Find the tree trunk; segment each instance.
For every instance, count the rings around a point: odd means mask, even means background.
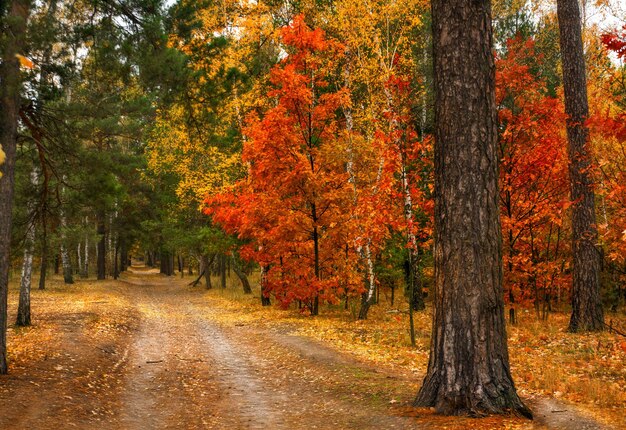
[[[60,210],[61,244],[60,248],[63,271],[64,280],[65,284],[74,284],[73,276],[73,272],[69,250],[67,244],[67,221],[63,207],[63,203],[61,201]],[[61,189],[61,197],[64,193],[64,186]],[[66,179],[64,174],[63,179],[64,183]]]
[[[6,356],[7,304],[10,256],[10,250],[13,200],[18,116],[20,108],[20,90],[21,86],[20,65],[16,55],[23,53],[24,41],[27,20],[30,12],[30,1],[24,0],[12,0],[8,9],[5,1],[0,11],[0,28],[3,35],[0,48],[0,55],[3,59],[0,63],[0,144],[5,154],[4,164],[0,166],[0,172],[2,176],[0,180],[0,202],[0,374],[6,374],[8,370]]]
[[[251,294],[252,290],[248,279],[245,273],[241,269],[236,257],[233,254],[232,259],[232,266],[233,270],[238,278],[240,279],[242,286],[244,294]]]
[[[363,320],[367,319],[369,309],[376,299],[374,295],[376,287],[374,268],[372,257],[370,244],[372,240],[368,238],[364,251],[364,259],[367,265],[367,291],[362,295],[361,306],[359,312],[358,319]]]
[[[120,250],[120,272],[124,272],[127,270],[128,266],[128,251],[127,246],[125,241],[121,241],[120,244],[121,249]]]
[[[114,255],[113,260],[114,260],[113,265],[113,276],[115,280],[117,280],[119,276],[119,266],[118,262],[119,256],[119,246],[116,246],[114,251]]]
[[[98,213],[97,228],[97,232],[99,239],[97,246],[97,280],[106,280],[106,235],[105,216],[104,212]]]
[[[267,273],[270,267],[265,266],[261,266],[260,286],[261,292],[261,302],[262,306],[271,306],[271,300],[267,291]]]
[[[63,275],[65,284],[74,284],[73,275],[73,271],[69,251],[67,247],[64,242],[65,240],[65,233],[62,233],[61,244],[61,258],[63,270]],[[61,214],[61,228],[64,229],[66,225],[64,217]]]
[[[312,209],[313,230],[313,234],[312,236],[314,244],[314,270],[315,276],[318,281],[321,279],[320,266],[319,238],[319,234],[317,224],[318,219],[316,212],[316,204],[311,204]],[[319,314],[319,292],[316,292],[314,297],[313,302],[310,307],[311,315],[315,316]]]
[[[202,266],[203,266],[202,270],[204,273],[205,279],[206,289],[210,289],[212,288],[211,279],[211,266],[215,258],[215,254],[214,254],[210,257],[210,259],[208,255],[202,255]]]
[[[419,263],[420,264],[419,250],[416,236],[414,231],[413,206],[405,163],[403,155],[401,158],[401,175],[404,197],[404,209],[405,219],[407,226],[407,237],[409,246],[410,260],[409,275],[412,276],[412,285],[410,303],[413,310],[418,311],[424,310],[425,306],[421,284],[418,280],[420,273]]]
[[[171,276],[173,273],[173,260],[172,262],[173,257],[171,253],[168,251],[161,251],[160,260],[160,273],[164,274],[167,276]]]
[[[41,252],[40,273],[39,284],[38,286],[39,290],[44,290],[45,288],[46,279],[48,266],[48,251],[47,228],[46,211],[46,207],[45,202],[41,213],[42,227]]]
[[[31,311],[30,300],[31,284],[33,261],[33,256],[35,233],[35,222],[30,222],[28,228],[25,240],[24,256],[22,268],[18,309],[16,323],[17,326],[29,326],[31,323]]]
[[[221,281],[221,289],[225,289],[227,285],[227,263],[226,257],[223,253],[219,258],[219,265]]]
[[[29,326],[31,323],[31,313],[30,298],[34,247],[36,224],[36,206],[34,200],[27,203],[29,220],[25,237],[24,250],[24,254],[21,277],[19,301],[16,323],[17,326]],[[31,170],[30,179],[34,189],[38,187],[38,172],[36,167]]]
[[[600,254],[596,246],[598,235],[596,223],[594,192],[590,171],[591,159],[589,143],[589,132],[585,123],[588,117],[588,106],[583,46],[581,32],[581,22],[579,6],[577,0],[557,0],[557,11],[559,26],[566,114],[568,115],[567,124],[570,187],[572,206],[572,254],[573,258],[572,277],[572,311],[569,327],[570,332],[587,331],[601,331],[604,327],[604,319],[599,289]]]
[[[87,278],[88,276],[89,258],[89,242],[88,233],[85,233],[84,256],[83,263],[80,267],[80,274],[82,278]],[[88,225],[88,219],[89,218],[85,217],[85,227],[89,226]]]
[[[77,257],[77,274],[80,274],[82,271],[82,259],[81,244],[80,241],[77,245],[76,253]]]
[[[426,377],[415,401],[415,406],[434,407],[438,413],[480,415],[492,413],[512,413],[532,417],[531,413],[518,397],[510,374],[504,313],[501,258],[501,232],[499,216],[497,133],[490,1],[432,0],[435,91],[435,293],[431,348]]]

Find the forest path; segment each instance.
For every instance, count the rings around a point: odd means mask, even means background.
[[[119,420],[122,429],[165,428],[291,429],[296,428],[406,428],[409,419],[390,415],[379,405],[366,409],[343,391],[329,392],[320,381],[330,375],[325,367],[348,366],[344,363],[320,361],[319,353],[304,359],[288,344],[283,344],[275,333],[265,333],[246,327],[224,327],[205,317],[204,312],[220,312],[206,307],[199,294],[159,276],[139,272],[126,276],[127,289],[123,291],[139,309],[141,323],[129,353],[125,388],[123,392]],[[322,348],[312,343],[307,348]]]
[[[37,320],[34,327],[21,334],[20,344],[30,345],[30,362],[13,364],[11,375],[0,377],[0,429],[187,429],[372,429],[505,428],[500,418],[481,420],[435,417],[430,413],[407,407],[419,383],[412,373],[403,374],[362,362],[311,339],[290,334],[290,328],[218,323],[223,309],[208,306],[202,290],[186,287],[185,281],[135,267],[118,281],[75,286],[38,298],[34,310]],[[602,427],[560,404],[551,404],[539,399],[533,406],[539,419],[532,423],[523,420],[512,422],[513,428],[598,429]],[[29,342],[28,336],[47,336],[38,342]]]
[[[63,287],[59,292],[36,293],[33,308],[35,323],[32,328],[9,331],[10,337],[20,335],[19,345],[28,345],[28,363],[13,362],[10,375],[0,377],[0,429],[186,429],[387,429],[412,427],[412,418],[401,416],[383,397],[363,393],[365,389],[374,386],[386,390],[391,377],[362,367],[323,345],[279,331],[243,326],[222,326],[210,315],[221,311],[207,306],[202,290],[186,287],[187,280],[165,277],[153,271],[135,267],[119,280]]]

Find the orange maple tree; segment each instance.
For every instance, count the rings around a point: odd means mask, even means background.
[[[608,91],[603,92],[602,108],[595,112],[589,120],[590,129],[596,138],[599,178],[600,210],[599,217],[599,229],[604,247],[605,262],[608,275],[612,278],[609,282],[616,288],[619,294],[626,294],[621,286],[626,278],[626,90],[626,69],[622,63],[622,67],[614,67],[606,77],[605,87]],[[615,31],[601,35],[601,41],[607,50],[614,52],[621,61],[626,60],[626,26],[620,31]]]
[[[567,226],[562,223],[568,203],[567,160],[565,151],[564,132],[561,126],[564,113],[561,101],[547,95],[546,83],[537,72],[537,66],[541,59],[532,38],[524,39],[519,36],[508,41],[506,54],[497,59],[496,92],[500,129],[499,146],[501,159],[500,176],[502,222],[504,249],[505,286],[509,302],[532,301],[537,312],[545,316],[555,298],[562,294],[567,284]]]
[[[321,29],[310,30],[301,14],[282,30],[281,37],[287,56],[271,70],[270,80],[273,87],[267,94],[276,104],[261,115],[251,113],[244,129],[245,140],[242,158],[248,167],[247,177],[228,192],[209,199],[207,212],[226,229],[250,241],[242,252],[248,258],[255,259],[264,269],[266,295],[272,293],[281,304],[286,305],[298,300],[314,315],[319,313],[319,301],[336,302],[348,292],[360,291],[362,287],[355,266],[352,214],[349,210],[352,192],[345,166],[344,135],[339,108],[349,102],[347,91],[335,90],[330,84],[337,62],[343,55],[343,45],[326,37]]]

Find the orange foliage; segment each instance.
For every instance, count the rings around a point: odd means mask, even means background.
[[[509,290],[508,299],[512,302],[516,300],[533,300],[538,311],[540,305],[550,306],[550,300],[567,285],[565,273],[569,241],[563,223],[564,214],[568,204],[568,190],[566,146],[563,128],[564,114],[561,102],[546,95],[546,83],[538,76],[534,75],[532,69],[534,61],[540,61],[532,39],[524,40],[518,37],[509,41],[506,55],[497,60],[497,102],[499,109],[501,165],[500,169],[502,222],[504,245],[505,282]]]
[[[271,82],[274,87],[268,94],[277,103],[262,115],[250,115],[243,133],[246,137],[242,157],[248,168],[248,177],[228,193],[210,199],[208,213],[226,229],[250,241],[241,254],[253,259],[266,268],[267,294],[271,292],[284,306],[299,299],[315,314],[318,300],[335,302],[348,292],[358,292],[361,288],[356,271],[356,256],[351,244],[354,233],[351,212],[344,209],[350,207],[352,192],[347,173],[345,152],[341,151],[343,127],[337,109],[349,102],[345,90],[334,91],[327,83],[335,62],[342,56],[342,45],[327,38],[322,30],[309,30],[302,16],[297,16],[291,25],[282,30],[282,40],[288,53],[287,57],[271,70]]]

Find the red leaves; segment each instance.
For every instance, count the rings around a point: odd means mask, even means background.
[[[522,299],[539,300],[557,286],[566,286],[565,268],[567,236],[561,224],[565,209],[568,205],[568,185],[566,147],[563,126],[565,118],[561,102],[546,95],[545,81],[531,73],[531,66],[537,57],[532,39],[526,40],[516,38],[509,41],[507,56],[497,59],[497,102],[499,106],[501,166],[500,170],[502,221],[504,244],[504,263],[506,284],[516,292],[518,302]]]
[[[271,291],[279,303],[286,306],[298,299],[310,308],[316,297],[323,301],[334,302],[348,291],[360,291],[353,247],[348,243],[352,234],[351,213],[343,208],[350,207],[351,189],[345,167],[346,163],[341,131],[343,127],[337,115],[338,109],[348,101],[345,90],[328,91],[326,76],[337,56],[340,45],[327,39],[321,30],[310,30],[304,23],[303,16],[297,16],[291,25],[282,30],[283,41],[290,51],[288,56],[271,71],[271,83],[275,86],[267,95],[276,98],[277,104],[260,117],[252,116],[247,119],[244,134],[246,138],[242,158],[249,166],[248,177],[227,194],[211,199],[209,212],[217,223],[251,242],[242,253],[267,268],[267,292]]]
[[[603,44],[607,49],[612,51],[617,54],[618,58],[625,59],[626,57],[626,24],[620,33],[616,31],[610,33],[606,33],[601,36],[601,40]]]

